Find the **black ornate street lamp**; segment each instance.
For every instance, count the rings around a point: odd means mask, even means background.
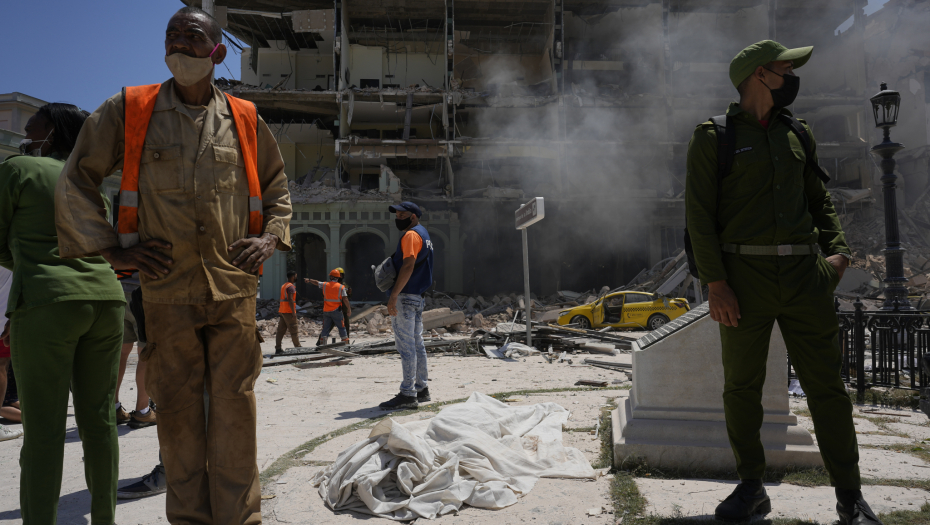
[[[884,251],[886,275],[883,281],[885,285],[885,301],[881,310],[914,310],[907,297],[908,293],[903,268],[903,257],[905,250],[901,247],[898,223],[896,199],[896,177],[894,170],[896,163],[893,158],[894,154],[904,148],[903,144],[891,142],[889,130],[896,125],[901,98],[897,91],[889,90],[886,83],[882,83],[880,92],[870,99],[877,128],[883,128],[883,141],[871,148],[871,153],[881,159],[884,205],[886,247]]]

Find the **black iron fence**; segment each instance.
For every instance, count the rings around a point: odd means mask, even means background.
[[[856,300],[853,311],[838,311],[840,330],[840,342],[843,353],[842,374],[847,383],[855,383],[861,400],[866,389],[873,386],[890,387],[916,390],[930,386],[930,378],[921,371],[921,356],[930,351],[930,312],[910,311],[865,311],[861,302]]]

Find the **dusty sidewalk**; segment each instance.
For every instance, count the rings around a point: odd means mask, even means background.
[[[355,359],[351,365],[303,370],[288,366],[264,368],[256,386],[259,408],[259,465],[266,474],[277,459],[318,437],[325,441],[309,453],[301,453],[284,472],[266,478],[263,494],[274,497],[263,501],[263,518],[268,523],[342,524],[371,519],[388,524],[388,520],[349,513],[334,513],[325,507],[309,479],[347,447],[368,435],[367,428],[334,437],[337,430],[384,414],[376,405],[397,393],[401,365],[395,354]],[[625,380],[626,374],[576,365],[548,363],[536,356],[509,362],[481,357],[430,356],[431,392],[434,404],[467,397],[473,390],[487,393],[572,388],[578,379]],[[609,496],[613,477],[608,474],[595,482],[543,479],[518,504],[496,512],[466,507],[458,515],[443,516],[435,522],[475,525],[487,523],[594,524],[616,523]],[[901,414],[901,418],[861,413],[857,419],[864,477],[921,480],[930,478],[930,464],[901,449],[901,445],[930,440],[930,425],[920,412],[881,410]],[[635,480],[648,505],[646,514],[705,516],[732,488],[731,482],[716,480],[667,480],[640,477]],[[597,466],[602,444],[590,434],[602,408],[627,392],[619,389],[594,391],[518,394],[508,400],[515,405],[554,401],[573,412],[564,435],[565,445],[577,447]],[[58,521],[62,524],[89,523],[89,496],[84,486],[81,453],[73,418],[69,416],[65,466]],[[812,517],[825,525],[831,523],[832,489],[826,487],[807,488],[783,484],[772,488],[777,512],[769,517]],[[158,457],[155,428],[136,430],[121,427],[121,484],[134,481],[150,471]],[[0,520],[21,524],[18,508],[18,455],[22,440],[0,443]],[[918,509],[930,496],[925,490],[878,486],[865,489],[876,510]],[[117,524],[164,523],[164,495],[140,500],[118,502]],[[126,402],[134,401],[134,355],[120,397]],[[417,413],[398,417],[400,421],[433,417],[436,412],[427,406]],[[791,401],[803,424],[809,426],[804,399]],[[270,354],[273,344],[264,344],[263,351]],[[629,354],[612,359],[629,360]],[[628,381],[611,386],[629,386]]]
[[[278,457],[311,439],[322,436],[353,423],[384,414],[377,406],[397,393],[401,375],[399,358],[395,355],[358,358],[351,365],[303,370],[288,366],[264,368],[256,384],[258,404],[258,465],[263,471]],[[474,356],[466,357],[438,356],[430,359],[431,394],[434,402],[465,398],[474,390],[489,394],[526,389],[571,388],[578,379],[626,379],[624,374],[595,368],[546,363],[541,357],[535,357],[509,362]],[[89,496],[84,481],[81,444],[78,439],[73,410],[69,409],[63,478],[59,508],[59,524],[89,523]],[[135,430],[120,425],[120,485],[135,481],[152,470],[157,461],[157,436],[155,427]],[[19,455],[22,439],[0,442],[0,521],[17,525],[22,523],[19,511]],[[121,525],[164,523],[164,494],[150,498],[118,502],[116,520]],[[592,404],[582,412],[572,399],[560,402],[575,413],[570,421],[579,427],[594,427],[597,411],[593,405],[607,403],[607,397],[599,395],[583,403]],[[136,356],[133,352],[120,395],[121,400],[129,406],[135,401],[134,378]],[[559,481],[552,491],[538,491],[540,497],[570,490],[581,493],[596,492],[603,495],[606,491],[591,491],[592,483]],[[599,442],[588,440],[589,458],[599,450]],[[273,341],[263,344],[263,354],[273,353]],[[270,511],[275,507],[265,500],[262,506]],[[540,486],[548,485],[553,480],[543,480]],[[598,506],[607,502],[600,495]],[[547,516],[548,510],[534,516]],[[266,520],[273,523],[274,517],[266,516]]]

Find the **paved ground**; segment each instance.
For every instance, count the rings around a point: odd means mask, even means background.
[[[646,512],[664,516],[713,517],[715,506],[730,494],[735,487],[737,481],[703,480],[658,480],[639,478],[636,483],[649,502]],[[766,490],[772,501],[773,510],[766,518],[800,518],[831,525],[836,520],[834,488],[829,487],[803,487],[786,484],[766,484]],[[921,505],[930,498],[926,491],[895,487],[867,486],[862,490],[866,499],[874,512],[885,513],[900,510],[919,510]]]
[[[289,366],[265,367],[256,384],[259,411],[258,422],[258,463],[262,470],[284,453],[309,440],[361,420],[383,414],[376,406],[397,394],[401,372],[397,355],[361,358],[346,366],[302,370]],[[524,389],[571,388],[578,379],[626,379],[623,374],[595,368],[557,364],[549,365],[541,357],[505,361],[476,357],[443,357],[430,359],[431,397],[437,402],[467,397],[473,390],[489,394]],[[89,494],[84,483],[81,445],[77,437],[73,410],[69,410],[67,437],[58,524],[89,524]],[[135,430],[120,426],[120,485],[136,481],[151,470],[157,461],[157,436],[155,427]],[[21,524],[18,501],[20,440],[0,443],[0,523]],[[141,500],[119,501],[116,522],[122,525],[164,523],[164,495]],[[570,421],[580,427],[595,426],[597,408],[577,406],[572,399],[562,403],[575,413]],[[120,394],[121,400],[131,404],[135,398],[134,372],[137,360],[133,353]],[[263,344],[263,353],[273,353],[272,342]],[[595,453],[598,449],[595,441],[586,446]],[[602,395],[596,400],[599,405],[608,399]],[[274,508],[266,501],[265,507]]]
[[[264,470],[279,456],[314,438],[325,435],[350,424],[381,414],[376,405],[396,394],[401,366],[395,355],[356,359],[348,366],[302,370],[289,366],[265,368],[256,385],[259,408],[259,466]],[[430,359],[431,392],[435,402],[464,398],[473,391],[492,393],[525,389],[571,388],[578,379],[624,380],[625,374],[564,363],[550,365],[540,358],[522,358],[509,362],[484,358],[443,356]],[[514,506],[497,512],[466,507],[458,516],[446,516],[436,521],[473,525],[488,523],[603,524],[615,522],[613,516],[598,509],[609,509],[609,474],[594,482],[542,479],[533,491]],[[387,524],[387,520],[346,513],[336,514],[323,506],[320,498],[308,481],[324,462],[333,461],[338,453],[367,434],[364,430],[333,439],[303,458],[305,463],[292,468],[266,487],[264,493],[275,498],[263,500],[263,515],[266,522],[338,524],[370,519]],[[731,490],[729,482],[680,480],[663,481],[640,478],[637,482],[651,504],[650,511],[665,515],[703,515]],[[72,413],[68,421],[68,434],[58,522],[62,524],[89,524],[89,496],[84,484],[80,446]],[[882,445],[930,439],[930,426],[922,413],[907,411],[896,417],[874,421],[855,419],[863,445]],[[155,428],[136,430],[120,427],[120,484],[134,481],[151,470],[157,459],[157,441]],[[595,426],[600,408],[618,395],[616,391],[518,395],[511,402],[522,405],[554,400],[573,412],[568,428],[586,428]],[[831,522],[832,488],[801,489],[788,485],[772,486],[776,512]],[[929,465],[906,453],[862,447],[863,475],[881,478],[930,478]],[[0,444],[0,522],[21,524],[18,501],[19,468],[17,459],[22,439]],[[116,521],[122,525],[164,523],[164,495],[141,500],[119,502]],[[883,510],[918,507],[930,495],[922,491],[873,487],[866,490],[871,502]],[[592,461],[598,458],[600,443],[587,432],[565,432],[566,444],[580,448]],[[131,404],[135,394],[133,375],[136,361],[133,355],[120,397]],[[405,418],[433,417],[425,411]],[[803,410],[803,399],[792,403]],[[273,345],[264,344],[266,354]]]

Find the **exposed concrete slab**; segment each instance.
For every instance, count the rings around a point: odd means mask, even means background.
[[[887,445],[908,444],[913,443],[913,440],[909,438],[905,438],[885,433],[857,433],[857,439],[859,446],[866,445],[878,446]]]
[[[703,480],[666,480],[637,478],[636,482],[640,491],[649,503],[645,512],[666,516],[712,517],[716,506],[735,488],[737,481]],[[805,519],[825,524],[832,524],[838,519],[835,510],[836,499],[833,487],[804,487],[786,484],[766,484],[766,490],[772,500],[773,511],[766,518],[790,518]],[[924,502],[930,500],[930,493],[922,490],[879,486],[866,486],[862,489],[867,501],[875,512],[884,513],[900,510],[918,510]]]
[[[423,327],[424,330],[430,330],[435,328],[451,326],[451,325],[465,322],[466,318],[464,312],[460,311],[452,311],[448,308],[440,308],[432,310],[423,313],[422,317]]]
[[[912,417],[915,421],[912,423],[887,423],[888,427],[896,432],[903,433],[910,437],[913,440],[919,441],[924,440],[930,440],[930,423],[926,420],[921,421],[921,417]]]
[[[925,480],[930,478],[930,465],[916,457],[907,453],[885,450],[860,447],[859,453],[860,457],[859,463],[860,473],[863,478],[880,479],[920,479]]]
[[[735,470],[735,461],[726,432],[722,398],[723,376],[718,324],[706,314],[706,306],[702,306],[633,344],[633,387],[629,394],[618,399],[618,407],[613,413],[614,464],[618,465],[633,458],[645,459],[650,466],[718,470]],[[786,350],[780,330],[774,329],[771,337],[762,402],[764,415],[761,433],[769,466],[822,466],[822,459],[810,433],[790,411],[787,390]]]

